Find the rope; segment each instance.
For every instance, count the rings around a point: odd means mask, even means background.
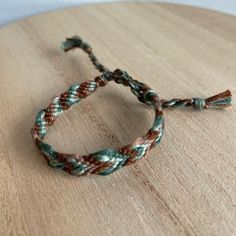
[[[66,52],[76,48],[81,48],[89,57],[94,66],[101,74],[93,79],[84,82],[71,85],[67,91],[53,98],[48,107],[39,111],[36,117],[34,126],[32,130],[33,139],[38,148],[51,167],[63,170],[70,174],[79,176],[92,174],[107,175],[112,173],[122,167],[133,163],[144,158],[148,151],[155,147],[160,142],[163,135],[164,125],[163,108],[191,106],[196,109],[206,109],[211,107],[220,108],[225,108],[231,106],[231,93],[229,90],[209,98],[205,99],[200,98],[184,99],[160,100],[156,92],[144,83],[135,80],[125,71],[118,69],[111,71],[101,64],[93,53],[91,47],[78,36],[75,36],[67,39],[62,44],[62,49]],[[132,143],[118,149],[105,149],[87,155],[71,154],[67,154],[58,152],[50,145],[44,142],[42,142],[50,127],[64,110],[68,109],[73,105],[79,102],[94,92],[100,87],[104,87],[110,81],[114,81],[115,83],[130,87],[131,92],[137,97],[139,101],[153,108],[155,112],[155,116],[153,124],[146,134],[138,138]]]

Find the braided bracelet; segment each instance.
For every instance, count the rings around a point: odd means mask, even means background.
[[[76,48],[80,48],[87,54],[95,67],[101,74],[92,80],[86,81],[80,84],[78,83],[74,84],[65,92],[55,97],[47,108],[40,110],[37,114],[34,127],[32,131],[33,138],[36,145],[50,166],[59,169],[61,169],[71,174],[79,176],[93,174],[105,175],[110,174],[122,167],[133,163],[145,157],[148,151],[155,147],[156,144],[160,143],[163,134],[164,124],[164,120],[162,108],[191,106],[196,109],[206,109],[211,107],[218,108],[225,108],[231,106],[231,93],[229,90],[209,98],[205,99],[200,98],[184,99],[160,100],[156,92],[145,84],[134,79],[125,71],[118,69],[112,72],[101,64],[93,53],[91,47],[78,36],[71,37],[73,38],[68,38],[63,42],[62,47],[65,52]],[[137,97],[139,101],[153,108],[155,112],[154,122],[152,126],[145,135],[136,139],[134,142],[118,149],[107,149],[86,155],[58,153],[52,146],[42,141],[47,133],[48,129],[62,112],[94,92],[98,87],[102,87],[112,80],[119,84],[130,87],[132,93]]]

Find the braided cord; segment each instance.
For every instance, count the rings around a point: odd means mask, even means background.
[[[134,89],[140,86],[138,82],[131,80],[121,79],[116,76],[121,72],[117,70],[112,73],[108,72],[104,72],[93,80],[84,82],[80,84],[75,84],[70,87],[68,91],[56,96],[49,105],[48,107],[40,111],[36,117],[36,120],[33,132],[34,139],[36,144],[48,162],[50,166],[64,170],[72,174],[78,175],[95,174],[105,175],[111,173],[121,167],[132,163],[144,157],[148,150],[154,147],[156,143],[159,143],[162,136],[163,126],[163,118],[160,104],[155,107],[155,119],[152,127],[145,135],[137,139],[131,144],[117,150],[109,149],[102,150],[92,154],[83,156],[76,154],[66,154],[57,152],[48,144],[42,141],[46,134],[49,128],[60,114],[82,99],[85,98],[91,94],[100,86],[104,86],[105,79],[109,76],[109,81],[113,76],[115,82],[120,83],[131,88],[131,91],[137,91]],[[153,93],[148,102],[151,103],[157,96],[149,89]],[[136,96],[139,93],[133,92]]]
[[[32,131],[33,138],[36,145],[50,166],[59,169],[63,170],[71,174],[79,176],[83,175],[94,174],[105,175],[110,174],[122,167],[135,162],[145,157],[148,151],[155,147],[160,142],[163,135],[164,123],[162,108],[175,107],[192,106],[196,109],[204,109],[211,107],[223,108],[231,105],[231,94],[229,90],[222,93],[206,99],[197,98],[187,99],[160,100],[155,91],[145,84],[134,79],[125,71],[118,69],[114,71],[109,70],[99,62],[93,52],[91,47],[78,36],[66,39],[62,46],[65,52],[77,48],[81,48],[89,57],[94,66],[101,74],[93,79],[80,83],[75,83],[65,92],[54,97],[48,107],[39,111],[36,117],[34,127]],[[87,155],[71,154],[67,154],[58,152],[50,145],[44,142],[42,142],[50,127],[64,110],[68,109],[72,106],[96,91],[97,88],[105,86],[108,82],[112,80],[118,84],[130,87],[131,92],[137,97],[139,101],[153,108],[155,112],[155,116],[153,124],[146,134],[138,138],[132,143],[118,149],[105,149]]]

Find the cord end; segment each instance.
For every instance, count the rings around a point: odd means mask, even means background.
[[[230,107],[232,104],[232,95],[230,90],[227,90],[223,92],[213,96],[206,99],[198,98],[193,98],[193,107],[196,109],[204,109],[213,108],[224,109]]]
[[[80,47],[81,47],[83,41],[82,40],[79,36],[75,35],[75,36],[68,38],[66,38],[66,41],[62,42],[61,47],[61,49],[65,52],[66,52],[75,48]]]
[[[210,97],[205,100],[205,104],[206,108],[218,108],[222,109],[230,107],[232,104],[232,95],[230,90],[227,90],[214,96]]]

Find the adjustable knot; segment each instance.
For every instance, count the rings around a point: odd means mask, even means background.
[[[196,109],[201,110],[206,108],[206,104],[205,99],[201,98],[193,98],[192,101],[193,108]]]
[[[127,72],[120,69],[117,69],[112,72],[112,76],[111,76],[114,81],[119,84],[123,84],[125,86],[129,86],[134,94],[139,97],[140,90],[139,86],[141,83],[133,79]]]
[[[130,85],[130,84],[133,80],[131,76],[125,71],[120,69],[117,69],[113,71],[112,76],[116,83],[120,83],[126,86]]]
[[[158,97],[156,92],[153,90],[149,88],[148,90],[143,93],[142,99],[144,103],[150,106],[156,106],[156,102],[158,101]]]

